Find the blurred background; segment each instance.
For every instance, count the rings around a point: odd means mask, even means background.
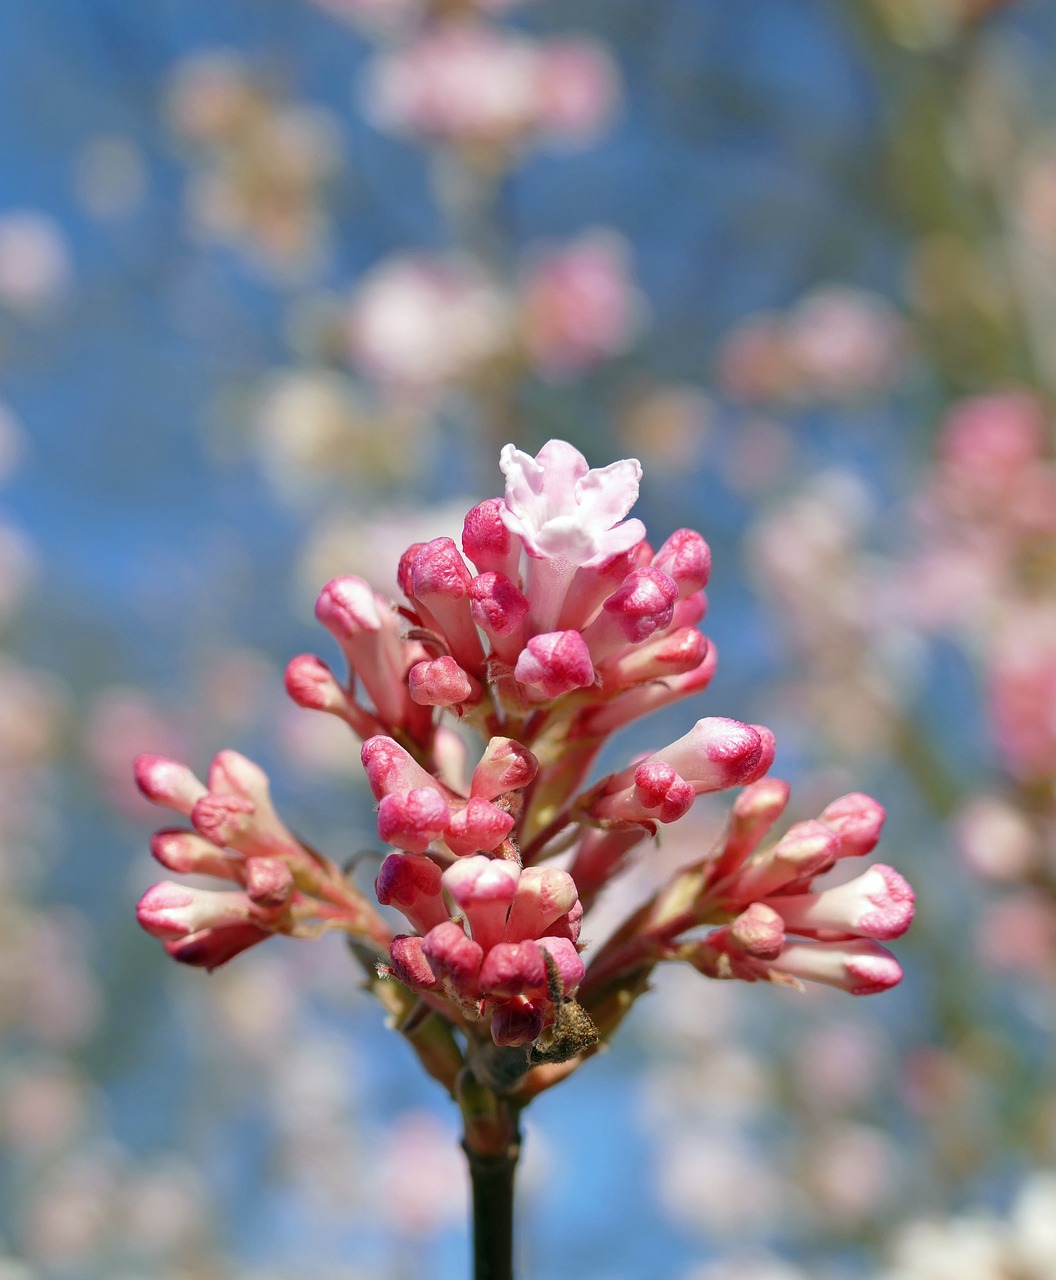
[[[596,465],[636,455],[646,467],[640,513],[656,543],[684,524],[702,530],[716,558],[707,628],[723,656],[703,702],[656,717],[621,744],[627,753],[667,742],[703,713],[770,724],[799,818],[846,790],[870,790],[890,813],[882,853],[918,886],[919,921],[897,948],[907,981],[882,1000],[721,984],[672,968],[636,1010],[613,1049],[531,1108],[523,1175],[522,1274],[535,1280],[1046,1280],[1056,1274],[1056,469],[1052,456],[1056,372],[1056,8],[1036,0],[534,0],[5,0],[0,52],[0,1280],[445,1280],[466,1275],[465,1198],[455,1115],[369,1001],[340,943],[275,940],[210,977],[174,966],[134,924],[134,901],[154,878],[146,841],[167,819],[134,793],[129,764],[140,750],[175,756],[202,770],[220,747],[234,746],[268,766],[286,821],[338,861],[373,842],[370,798],[344,727],[290,706],[281,688],[284,662],[305,649],[334,657],[311,612],[317,588],[335,573],[358,572],[389,592],[398,556],[411,541],[458,531],[469,506],[501,491],[498,448],[568,438]],[[724,818],[721,797],[700,804],[608,903],[624,909],[657,871],[699,855]]]

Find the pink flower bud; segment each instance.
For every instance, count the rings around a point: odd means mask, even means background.
[[[809,881],[832,867],[840,851],[840,838],[831,828],[818,821],[811,820],[792,825],[775,847],[747,863],[735,877],[725,896],[732,902],[745,903],[761,899],[786,887]]]
[[[178,939],[203,930],[250,922],[253,917],[253,905],[246,895],[240,892],[204,890],[164,880],[148,889],[137,904],[136,913],[139,925],[154,936],[163,939]]]
[[[333,579],[323,589],[316,603],[316,616],[338,641],[351,669],[358,675],[373,702],[379,717],[386,725],[399,725],[404,721],[407,705],[404,682],[405,666],[398,624],[391,605],[381,597],[362,579],[352,576]]]
[[[223,927],[207,928],[181,938],[166,940],[163,945],[168,955],[178,962],[211,971],[226,963],[237,955],[271,936],[271,932],[250,924],[236,924]]]
[[[656,637],[639,645],[617,652],[597,666],[603,686],[608,690],[682,674],[698,667],[707,655],[709,640],[694,627],[685,626]]]
[[[826,938],[845,937],[862,937],[885,941],[899,937],[908,929],[914,915],[914,892],[906,880],[888,865],[877,864],[852,881],[817,892],[773,897],[768,903],[782,915],[788,928],[793,932]]]
[[[555,965],[561,984],[563,994],[567,996],[573,993],[585,977],[585,966],[572,940],[559,936],[545,936],[538,939],[538,945],[549,954]]]
[[[245,844],[252,837],[255,806],[250,799],[236,795],[206,793],[196,804],[191,814],[191,819],[196,829],[206,838],[221,846]]]
[[[484,957],[482,947],[475,941],[469,938],[460,924],[454,921],[447,920],[432,928],[423,939],[422,950],[431,970],[438,980],[448,982],[462,999],[477,999],[481,993],[478,978]]]
[[[414,935],[397,935],[392,940],[390,947],[390,957],[394,976],[412,990],[421,991],[435,989],[441,984],[424,956],[423,939]]]
[[[285,671],[285,687],[292,701],[302,707],[335,715],[347,722],[355,733],[364,738],[377,734],[381,727],[377,719],[359,706],[346,688],[342,687],[327,664],[314,655],[302,654],[291,660]]]
[[[400,559],[397,571],[397,582],[401,591],[408,600],[413,599],[413,565],[418,553],[426,544],[422,542],[414,542],[405,550]]]
[[[482,692],[480,684],[466,673],[451,656],[443,656],[436,659],[419,662],[412,667],[408,675],[408,683],[411,699],[419,705],[426,706],[448,707],[479,701]]]
[[[594,661],[599,662],[626,646],[639,644],[667,628],[672,621],[674,605],[678,597],[678,585],[665,573],[651,566],[634,569],[615,593],[606,600],[601,613],[585,630],[583,635]]]
[[[137,757],[134,764],[135,780],[142,793],[152,802],[169,807],[188,816],[197,800],[206,792],[207,788],[186,765],[160,756],[144,754]]]
[[[491,498],[480,503],[467,514],[463,527],[462,546],[465,555],[475,566],[480,574],[496,573],[515,580],[523,547],[520,538],[508,528],[502,518],[503,500],[498,498]]]
[[[559,918],[569,912],[579,899],[575,882],[568,872],[552,867],[534,867],[522,870],[517,884],[505,930],[505,941],[512,942],[541,938]]]
[[[523,639],[529,608],[529,601],[510,579],[499,573],[489,572],[474,578],[470,586],[470,606],[472,619],[488,636],[494,653],[504,661],[512,663],[523,647]]]
[[[747,778],[758,768],[763,750],[763,740],[755,728],[727,718],[712,717],[699,720],[686,735],[649,757],[648,764],[657,761],[669,764],[700,794],[737,785]],[[633,767],[612,777],[606,791],[613,792],[633,783],[635,771]]]
[[[208,775],[208,784],[210,792],[220,792],[250,800],[257,806],[266,805],[270,808],[270,790],[268,776],[264,770],[246,757],[235,751],[228,749],[218,753],[211,763]]]
[[[252,857],[245,862],[245,885],[247,896],[260,907],[270,910],[275,910],[285,907],[289,902],[294,890],[293,876],[288,866],[278,858]]]
[[[547,969],[540,946],[535,941],[524,941],[516,943],[498,943],[488,950],[481,965],[479,977],[480,989],[484,994],[507,998],[538,993],[546,988],[547,978]]]
[[[762,903],[753,903],[728,925],[709,934],[706,940],[708,945],[723,950],[733,948],[755,958],[771,960],[777,957],[785,943],[785,922],[777,910]]]
[[[890,989],[902,979],[903,972],[895,957],[878,943],[870,940],[855,940],[844,942],[822,942],[793,944],[785,947],[773,964],[775,969],[796,979],[823,983],[843,989],[854,995],[867,995]]]
[[[440,867],[431,859],[422,855],[393,853],[384,859],[375,882],[375,890],[379,903],[396,907],[420,933],[425,933],[448,918],[448,912],[442,896]]]
[[[514,673],[517,680],[547,700],[555,699],[575,689],[589,687],[594,682],[594,672],[589,653],[582,636],[576,630],[542,634],[532,637],[518,658]]]
[[[449,848],[458,858],[481,851],[493,851],[499,846],[513,828],[514,820],[510,814],[481,797],[472,797],[464,808],[453,810],[444,832],[444,839]]]
[[[590,813],[596,819],[603,821],[645,822],[673,822],[684,816],[692,806],[696,795],[694,786],[680,777],[672,766],[656,759],[642,762],[634,769],[631,783],[616,790],[601,794],[590,806]]]
[[[710,881],[716,883],[740,867],[756,848],[787,806],[790,790],[789,783],[776,779],[765,779],[748,785],[735,800],[722,847],[712,864]]]
[[[433,784],[402,792],[392,792],[382,798],[378,811],[378,836],[385,842],[412,853],[423,853],[432,841],[441,835],[449,820],[449,809],[446,801]]]
[[[605,736],[644,716],[689,696],[702,692],[714,677],[718,655],[715,645],[711,643],[703,660],[696,668],[682,674],[656,680],[635,688],[598,707],[592,708],[581,716],[579,726],[584,734]]]
[[[361,761],[375,800],[381,800],[387,793],[402,792],[421,787],[437,787],[436,780],[419,765],[408,752],[391,738],[383,735],[377,735],[364,742],[361,751]]]
[[[441,884],[466,917],[473,937],[486,952],[503,938],[508,912],[515,893],[520,872],[512,863],[479,855],[459,859],[443,872]]]
[[[885,810],[877,801],[861,793],[851,793],[837,799],[827,806],[819,819],[838,833],[841,841],[839,857],[861,856],[871,852],[878,842],[885,817]]]
[[[624,551],[616,553],[594,567],[577,569],[566,592],[557,624],[560,629],[583,630],[596,616],[604,603],[619,587],[634,569],[649,564],[652,559],[652,549],[644,538]]]
[[[657,551],[652,562],[654,567],[668,573],[678,586],[679,596],[684,598],[702,590],[708,583],[711,567],[711,553],[707,543],[697,531],[681,528],[671,535]]]
[[[469,671],[478,671],[483,661],[483,649],[470,611],[469,592],[472,575],[456,545],[451,538],[440,537],[424,544],[414,558],[411,570],[412,599],[417,603],[425,625],[439,632],[445,639],[454,658]]]
[[[168,869],[177,873],[210,875],[232,880],[240,880],[244,861],[240,854],[223,851],[203,836],[190,831],[165,829],[158,832],[151,839],[151,851],[156,860]]]
[[[680,599],[674,606],[671,629],[698,626],[705,616],[707,611],[707,598],[704,592],[695,592]]]
[[[501,737],[491,737],[472,776],[471,794],[490,801],[510,791],[520,790],[533,781],[538,771],[538,761],[529,749],[513,739]]]
[[[493,1042],[498,1046],[517,1047],[533,1043],[542,1033],[546,1021],[542,1005],[520,998],[498,1004],[493,1010],[491,1028]]]

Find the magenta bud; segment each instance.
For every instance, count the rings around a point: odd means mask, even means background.
[[[578,899],[569,910],[561,916],[548,927],[546,936],[550,938],[558,937],[567,939],[573,943],[577,943],[580,937],[582,921],[584,914],[584,903]]]
[[[170,829],[158,831],[152,838],[150,844],[152,854],[161,865],[176,873],[211,875],[226,879],[240,879],[243,862],[243,857],[222,850],[209,840],[195,832]]]
[[[540,634],[531,638],[517,660],[514,673],[517,680],[547,700],[555,699],[576,689],[588,687],[594,683],[594,671],[589,652],[582,636],[576,630]]]
[[[535,867],[522,870],[513,899],[504,936],[509,943],[530,939],[537,939],[549,932],[552,925],[574,907],[578,900],[576,883],[568,872],[554,867]]]
[[[915,895],[911,887],[899,873],[887,865],[877,864],[852,881],[816,892],[779,896],[771,899],[770,904],[781,913],[789,929],[793,932],[824,938],[863,937],[883,941],[895,939],[905,933],[913,919]]]
[[[448,981],[462,999],[479,998],[480,992],[478,977],[484,956],[481,946],[467,936],[461,924],[449,919],[434,926],[425,936],[422,943],[422,950],[433,974],[441,981]]]
[[[265,857],[250,857],[245,861],[244,880],[247,895],[257,905],[267,909],[280,909],[289,902],[294,890],[293,876],[288,866],[281,859]]]
[[[168,940],[163,943],[166,953],[177,962],[211,971],[226,963],[242,952],[271,936],[270,932],[250,924],[237,924],[225,927],[207,928],[181,938]]]
[[[443,872],[441,884],[466,917],[473,937],[486,951],[503,938],[507,915],[515,893],[520,872],[514,864],[482,855],[475,855],[459,859]]]
[[[778,909],[759,902],[752,904],[723,930],[712,933],[707,939],[709,943],[719,944],[719,933],[725,934],[729,944],[753,957],[770,960],[777,957],[785,943],[785,920]]]
[[[863,793],[851,793],[837,799],[827,806],[820,816],[820,820],[837,832],[841,839],[840,856],[860,856],[869,853],[878,843],[885,816],[885,809],[876,801]]]
[[[541,947],[534,941],[523,941],[516,943],[498,943],[488,950],[481,965],[479,977],[480,989],[485,995],[507,998],[529,994],[536,994],[545,989],[547,981],[547,970]]]
[[[776,752],[776,738],[772,731],[764,726],[756,724],[749,726],[758,733],[761,745],[759,760],[755,768],[742,780],[742,784],[754,783],[765,775],[773,764]]]
[[[473,774],[471,784],[471,795],[488,800],[493,800],[505,793],[522,789],[533,781],[538,771],[538,760],[529,749],[513,739],[495,736],[490,739]]]
[[[759,765],[762,755],[763,743],[759,732],[751,726],[727,718],[710,717],[699,720],[689,732],[680,739],[655,754],[652,758],[672,764],[679,774],[693,785],[698,794],[737,785],[750,777]]]
[[[392,792],[382,798],[378,811],[378,836],[384,841],[412,853],[422,854],[432,841],[441,835],[449,820],[449,809],[446,801],[433,784],[402,792]]]
[[[316,602],[315,613],[317,618],[340,643],[356,640],[363,632],[376,633],[382,629],[383,617],[376,593],[364,579],[350,575],[331,580],[323,588]]]
[[[453,810],[444,832],[444,839],[452,853],[461,857],[481,851],[489,852],[497,849],[512,829],[515,820],[509,813],[481,797],[472,797],[464,808]]]
[[[696,592],[680,599],[676,604],[673,611],[671,629],[698,626],[707,613],[707,598],[704,592]]]
[[[375,882],[376,895],[380,904],[394,906],[423,934],[449,917],[441,890],[441,869],[432,859],[418,854],[392,853],[384,859]]]
[[[424,955],[423,946],[423,939],[415,935],[397,935],[392,940],[390,947],[390,958],[394,976],[412,990],[432,990],[440,985]]]
[[[529,611],[529,601],[522,591],[505,575],[495,572],[485,572],[473,579],[469,590],[471,615],[475,623],[491,637],[493,641],[521,637]]]
[[[435,780],[418,764],[408,752],[390,737],[383,735],[377,735],[366,740],[361,749],[361,761],[375,799],[380,800],[389,792],[401,792],[425,786],[436,786]]]
[[[343,715],[348,706],[348,695],[339,683],[328,665],[315,655],[300,654],[288,663],[285,674],[285,688],[292,701],[301,707]]]
[[[673,533],[656,552],[652,562],[655,568],[665,571],[677,583],[680,597],[685,597],[702,590],[708,583],[711,567],[711,553],[707,543],[698,532],[688,529],[680,529]]]
[[[164,939],[178,939],[205,929],[245,923],[252,919],[252,905],[246,895],[240,892],[199,889],[169,881],[163,881],[151,887],[141,898],[136,909],[137,921],[149,934]]]
[[[157,804],[167,806],[188,816],[197,801],[208,789],[186,765],[158,755],[142,754],[134,761],[134,774],[137,785],[146,798]]]
[[[662,631],[670,624],[678,592],[677,585],[670,576],[654,566],[634,569],[615,593],[606,600],[602,611],[618,623],[627,643],[636,644],[646,640],[657,631]]]
[[[206,838],[221,846],[236,844],[244,841],[253,832],[256,807],[251,800],[239,795],[206,793],[195,805],[190,816],[195,829]]]
[[[684,626],[635,646],[617,652],[598,666],[604,686],[608,689],[662,679],[667,676],[682,674],[696,669],[707,656],[709,640],[693,626]]]
[[[796,979],[820,982],[840,988],[854,995],[866,995],[888,990],[902,980],[903,972],[894,956],[878,943],[871,940],[854,940],[843,942],[807,942],[786,946],[774,963],[774,968]]]
[[[636,800],[661,823],[670,823],[684,816],[692,806],[696,795],[694,787],[679,776],[670,766],[658,761],[644,763],[636,769],[634,777]]]
[[[435,595],[458,601],[466,596],[473,577],[453,539],[441,536],[426,543],[417,552],[411,565],[411,582],[413,598],[427,602]]]
[[[451,656],[443,656],[436,659],[419,662],[412,667],[408,675],[408,683],[411,699],[419,705],[445,707],[478,701],[481,695],[481,685],[466,673]]]
[[[517,1047],[533,1043],[542,1033],[545,1022],[543,1006],[522,999],[496,1004],[492,1014],[491,1031],[493,1041],[497,1046]]]
[[[538,939],[538,945],[549,954],[556,968],[563,995],[571,995],[582,981],[585,975],[585,966],[573,941],[561,936],[548,936]]]
[[[520,538],[507,527],[502,518],[501,512],[504,505],[502,499],[492,498],[480,503],[466,514],[462,537],[462,548],[466,556],[481,574],[493,572],[511,577],[515,577],[523,545]]]

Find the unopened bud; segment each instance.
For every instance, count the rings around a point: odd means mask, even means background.
[[[594,671],[589,652],[582,636],[576,630],[540,634],[531,638],[517,660],[514,673],[517,680],[547,700],[555,699],[575,689],[589,687],[594,681]]]
[[[449,809],[446,801],[434,785],[429,785],[402,792],[392,792],[382,798],[378,811],[378,835],[384,842],[413,853],[424,853],[432,841],[441,835],[449,819]]]
[[[134,764],[134,774],[137,785],[146,798],[157,804],[167,806],[188,816],[197,801],[208,790],[188,766],[167,758],[155,755],[144,754],[137,757]]]
[[[492,498],[482,502],[469,511],[465,519],[462,537],[462,547],[466,556],[475,566],[479,573],[495,572],[515,579],[523,545],[519,536],[511,531],[502,520],[501,510],[504,505],[502,499]]]
[[[492,801],[506,792],[522,789],[534,779],[538,771],[538,760],[529,749],[513,739],[502,737],[491,737],[473,774],[471,784],[471,794]]]
[[[453,810],[444,832],[444,839],[450,850],[459,858],[482,851],[490,852],[496,850],[512,829],[515,820],[509,813],[481,797],[471,797],[464,808]]]
[[[653,566],[668,573],[678,586],[680,597],[685,597],[702,590],[709,580],[711,567],[711,553],[707,543],[697,531],[681,528],[671,535],[657,551],[652,562]]]
[[[432,859],[418,854],[392,853],[384,859],[375,882],[376,895],[379,903],[396,907],[421,934],[449,918],[441,890],[441,869]]]
[[[449,707],[479,700],[482,692],[481,685],[459,666],[455,659],[448,655],[435,659],[419,662],[412,667],[408,675],[408,683],[411,699],[419,705],[426,706]]]

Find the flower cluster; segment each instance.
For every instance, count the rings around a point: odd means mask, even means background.
[[[150,890],[139,905],[140,921],[177,959],[213,967],[272,932],[302,934],[337,926],[371,949],[383,985],[397,983],[465,1040],[467,1062],[497,1051],[515,1054],[498,1075],[508,1089],[538,1071],[566,1070],[615,1028],[657,962],[679,959],[714,977],[794,984],[807,978],[863,994],[891,987],[902,971],[881,943],[902,934],[912,919],[913,893],[897,872],[881,864],[834,888],[815,888],[815,880],[844,859],[869,853],[878,839],[884,811],[866,795],[845,795],[813,821],[796,823],[770,848],[759,847],[788,802],[788,784],[763,777],[774,759],[774,737],[766,728],[720,717],[702,718],[680,739],[590,783],[592,765],[611,734],[645,714],[705,689],[715,669],[715,651],[700,631],[711,552],[698,532],[680,529],[654,551],[632,510],[642,470],[634,459],[593,470],[574,446],[552,440],[533,457],[508,444],[501,455],[506,494],[477,504],[465,518],[461,549],[448,537],[410,546],[397,569],[404,602],[396,606],[358,577],[337,578],[323,587],[315,612],[341,647],[349,672],[343,680],[314,654],[293,658],[285,682],[295,703],[338,716],[362,739],[361,760],[376,803],[378,838],[391,849],[375,882],[379,904],[400,911],[412,930],[392,936],[379,915],[336,869],[293,837],[273,813],[263,772],[233,752],[220,753],[204,786],[184,767],[148,756],[139,762],[139,783],[151,798],[189,814],[194,832],[160,832],[153,852],[167,867],[234,879],[240,890],[215,894],[167,883]],[[637,846],[687,814],[697,795],[744,785],[720,844],[665,885],[584,964],[580,922]],[[477,756],[466,743],[470,730],[485,744]]]

